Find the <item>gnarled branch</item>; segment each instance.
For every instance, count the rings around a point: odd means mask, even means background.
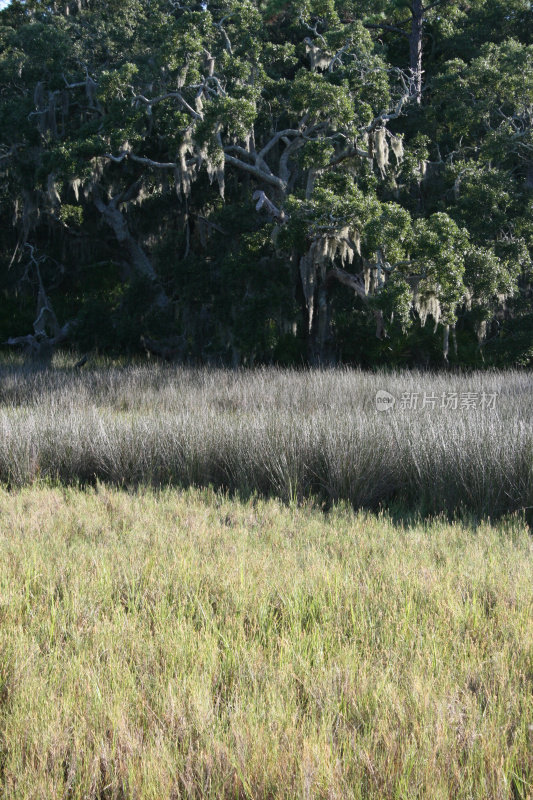
[[[134,95],[133,101],[145,104],[148,108],[167,99],[176,99],[189,114],[196,120],[203,121],[204,117],[202,113],[194,110],[179,91],[172,91],[151,99],[140,94]]]
[[[122,163],[127,158],[128,158],[135,162],[162,169],[173,169],[177,166],[175,162],[158,162],[148,158],[138,156],[128,151],[121,151],[118,156],[114,156],[108,153],[104,154],[104,157],[109,159],[115,163]]]
[[[286,189],[286,183],[280,178],[265,170],[259,166],[247,163],[224,152],[225,163],[236,167],[253,175],[259,179],[271,185],[284,192]]]

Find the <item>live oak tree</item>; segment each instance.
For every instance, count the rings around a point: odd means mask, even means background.
[[[11,298],[32,287],[37,306],[32,332],[10,329],[10,341],[42,353],[70,338],[92,342],[86,327],[108,324],[107,342],[118,347],[134,340],[165,357],[265,358],[282,338],[289,352],[319,364],[335,359],[337,323],[333,298],[345,291],[355,314],[370,320],[378,341],[401,336],[430,317],[445,360],[456,322],[472,315],[480,340],[521,282],[527,293],[532,233],[526,209],[531,200],[531,48],[514,39],[482,44],[470,63],[459,58],[462,11],[459,3],[360,5],[321,0],[294,3],[234,2],[183,3],[176,0],[44,2],[14,2],[1,14],[0,41],[2,214],[14,224],[0,242],[6,290]],[[449,10],[458,30],[445,41],[453,58],[433,53],[435,67],[424,70],[425,30],[440,31],[439,6]],[[290,349],[290,338],[304,342],[304,350]],[[407,59],[397,43],[408,38]]]

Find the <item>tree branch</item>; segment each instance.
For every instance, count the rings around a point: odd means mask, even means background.
[[[438,6],[444,4],[442,3],[447,1],[445,0],[436,0],[427,6],[423,7],[422,11],[424,14],[428,11]]]
[[[184,98],[180,92],[176,91],[171,91],[152,99],[148,98],[143,95],[134,95],[133,101],[141,102],[150,107],[153,105],[170,98],[177,99],[183,107],[194,119],[202,121],[204,120],[203,114],[194,110]]]
[[[380,23],[372,24],[368,23],[363,26],[368,29],[376,29],[383,30],[387,32],[394,32],[409,38],[409,33],[397,26],[383,23],[379,24]],[[410,21],[406,21],[406,23],[400,23],[405,24]]]
[[[0,155],[0,161],[10,158],[12,155],[16,154],[16,152],[18,148],[23,146],[23,143],[16,143],[12,145],[11,146],[8,151],[1,154]]]
[[[301,136],[302,132],[297,129],[285,129],[274,134],[267,144],[262,148],[258,154],[258,159],[263,159],[267,154],[278,142],[281,138],[288,136]]]
[[[401,116],[404,105],[413,99],[412,86],[414,82],[414,78],[405,79],[405,77],[402,73],[402,81],[404,85],[404,92],[397,102],[394,111],[390,112],[383,111],[367,126],[359,130],[363,133],[370,133],[380,127],[385,123]]]
[[[218,23],[214,23],[215,27],[219,28],[224,38],[225,44],[226,49],[231,56],[233,55],[232,47],[231,42],[226,31],[223,26],[223,23],[233,15],[233,13],[222,18]]]
[[[260,211],[264,206],[273,218],[283,221],[286,219],[284,212],[272,203],[262,190],[258,190],[253,193],[252,198],[253,200],[257,200],[256,211]]]
[[[317,31],[318,25],[318,21],[315,26],[316,27],[312,27],[304,20],[302,13],[299,18],[300,23],[303,25],[316,36],[321,39],[324,44],[326,44],[326,39]]]
[[[108,153],[104,154],[104,158],[108,158],[115,163],[122,163],[124,159],[128,158],[135,162],[162,169],[176,168],[176,162],[158,162],[148,158],[138,156],[128,151],[122,151],[118,156],[114,156]]]
[[[236,145],[227,145],[225,149],[227,153],[231,152],[235,153],[243,157],[246,157],[255,160],[257,155],[250,153],[246,148]]]
[[[227,145],[224,149],[226,153],[235,153],[243,157],[253,160],[256,166],[266,172],[267,174],[272,175],[272,171],[268,165],[261,156],[260,154],[250,152],[244,148],[236,145]]]
[[[340,163],[344,160],[351,157],[357,156],[361,158],[369,159],[369,155],[367,150],[364,150],[355,146],[351,146],[351,147],[334,157],[328,164],[321,168],[316,169],[318,173],[326,169],[332,168]]]
[[[290,140],[286,140],[286,147],[280,159],[280,176],[286,185],[289,179],[289,175],[288,162],[290,157],[294,152],[306,144],[304,139],[293,139],[292,142]]]
[[[278,177],[270,173],[265,172],[265,170],[256,165],[249,164],[224,152],[225,162],[230,165],[237,167],[253,175],[259,179],[271,185],[284,192],[286,189],[286,183]]]
[[[366,303],[368,303],[368,297],[365,291],[364,281],[357,275],[350,273],[339,267],[334,267],[327,272],[326,277],[326,282],[331,282],[332,280],[336,280],[342,284],[347,286],[355,291],[360,298]]]
[[[326,275],[326,283],[332,280],[336,280],[354,290],[363,302],[368,306],[369,299],[365,291],[363,280],[359,276],[349,273],[343,269],[337,267],[328,271]],[[380,340],[387,336],[384,323],[383,313],[381,309],[374,308],[372,311],[376,324],[376,338]]]

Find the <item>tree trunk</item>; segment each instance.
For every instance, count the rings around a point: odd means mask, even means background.
[[[527,162],[525,185],[527,189],[533,189],[533,161]]]
[[[317,292],[315,321],[316,323],[311,333],[310,342],[310,357],[311,363],[315,366],[323,366],[331,362],[331,358],[327,348],[329,331],[329,308],[326,281],[322,280]]]
[[[169,300],[159,282],[158,277],[149,258],[129,230],[127,222],[122,213],[117,206],[116,198],[113,198],[107,205],[102,199],[98,191],[93,190],[94,202],[107,224],[112,228],[118,242],[125,247],[128,255],[128,260],[134,270],[138,275],[148,278],[156,288],[156,305],[162,308],[169,306]]]
[[[448,361],[449,346],[450,324],[444,325],[443,338],[443,357],[446,364]]]
[[[421,104],[422,90],[422,45],[424,14],[422,0],[412,0],[411,11],[412,20],[411,23],[411,31],[409,35],[410,57],[410,67],[413,80],[413,85],[412,92],[417,104]]]

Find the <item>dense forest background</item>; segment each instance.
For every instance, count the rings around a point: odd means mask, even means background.
[[[144,352],[191,363],[228,364],[284,363],[434,366],[532,365],[533,361],[533,79],[532,12],[529,0],[312,0],[207,0],[198,4],[166,0],[16,0],[0,13],[0,341],[46,361],[57,347],[114,354]]]

